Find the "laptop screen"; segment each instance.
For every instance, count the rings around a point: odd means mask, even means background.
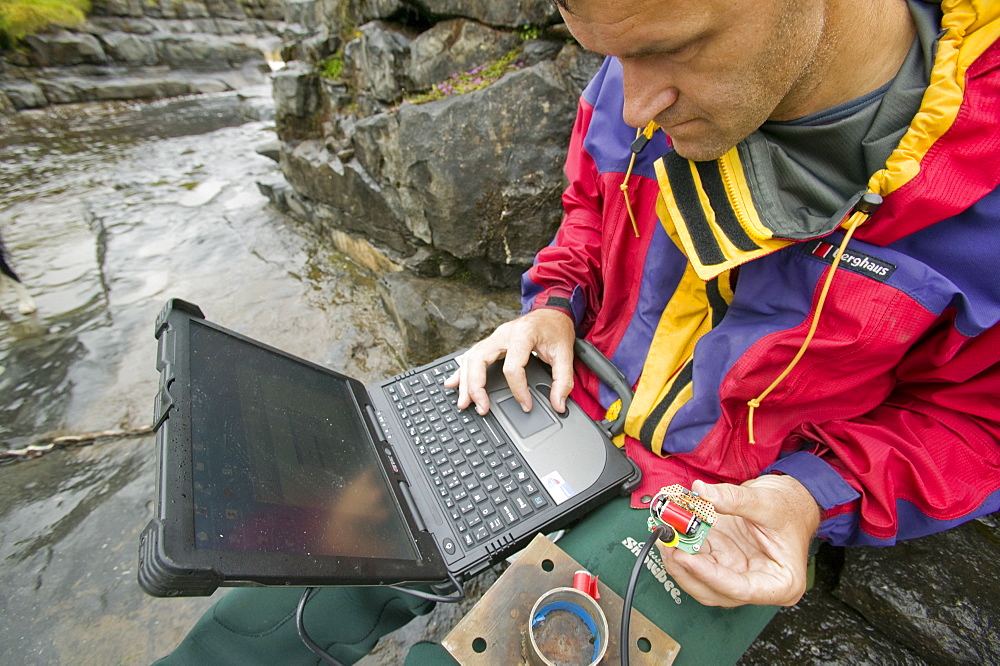
[[[190,334],[191,354],[191,429],[195,543],[198,548],[219,550],[272,551],[311,556],[338,556],[410,560],[418,556],[347,381],[192,321]]]

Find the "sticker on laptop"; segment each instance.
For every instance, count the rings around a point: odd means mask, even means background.
[[[557,470],[543,477],[542,481],[543,485],[557,505],[573,497],[576,493]]]

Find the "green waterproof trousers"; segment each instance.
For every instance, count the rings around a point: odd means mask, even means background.
[[[295,612],[302,588],[238,588],[229,592],[205,613],[174,652],[157,663],[163,666],[225,664],[245,666],[249,664],[285,665],[320,663],[316,656],[303,645],[296,631]],[[681,648],[675,664],[734,664],[777,611],[777,607],[749,606],[730,609],[704,607],[678,588],[662,568],[658,551],[654,547],[638,580],[633,606],[680,643]],[[386,587],[322,588],[307,603],[303,621],[311,638],[340,662],[350,665],[368,653],[382,636],[392,632],[416,616],[431,611],[433,604]],[[575,523],[557,543],[565,552],[623,597],[639,551],[649,536],[646,524],[647,511],[631,509],[626,497],[612,501]],[[444,648],[435,643],[421,642],[412,647],[404,664],[424,666],[457,663]],[[618,627],[618,617],[611,624]]]

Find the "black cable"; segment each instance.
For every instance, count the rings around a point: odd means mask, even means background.
[[[620,643],[621,662],[622,666],[628,666],[630,642],[629,637],[629,626],[633,600],[639,574],[644,562],[655,542],[666,534],[667,528],[661,525],[656,527],[641,550],[632,571],[623,603],[623,612],[621,624]]]
[[[463,587],[449,570],[446,574],[454,587],[459,593],[453,596],[446,596],[436,595],[418,590],[395,585],[389,586],[390,588],[425,600],[444,603],[456,603],[464,599],[466,595]]]
[[[331,666],[343,666],[340,662],[333,657],[326,651],[313,641],[306,631],[304,625],[304,609],[307,602],[316,590],[315,586],[304,589],[296,608],[296,627],[300,638],[307,648],[315,654],[322,662]]]
[[[329,666],[344,666],[336,659],[311,639],[304,626],[304,613],[305,605],[318,588],[308,587],[303,591],[296,609],[296,626],[299,637],[308,649],[312,652],[325,664]],[[458,595],[450,596],[436,595],[418,590],[394,585],[388,587],[399,592],[407,594],[429,601],[445,603],[456,603],[464,599],[466,595],[463,587],[450,571],[446,573],[457,591]]]

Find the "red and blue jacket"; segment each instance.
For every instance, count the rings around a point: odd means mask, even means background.
[[[883,201],[873,216],[853,215],[810,238],[782,238],[750,196],[738,146],[716,162],[689,162],[674,154],[660,131],[634,159],[630,149],[637,132],[622,121],[623,93],[620,64],[609,58],[582,95],[566,164],[565,217],[555,238],[521,279],[524,309],[555,307],[571,313],[579,332],[610,357],[635,388],[623,445],[645,474],[632,506],[644,507],[661,486],[702,480],[736,483],[767,473],[791,474],[809,489],[824,512],[819,535],[841,545],[883,545],[936,532],[1000,509],[1000,65],[1000,4],[973,0],[947,0],[931,80],[920,109],[883,168],[872,176],[867,189]],[[595,419],[616,408],[616,396],[578,363],[573,396]]]

